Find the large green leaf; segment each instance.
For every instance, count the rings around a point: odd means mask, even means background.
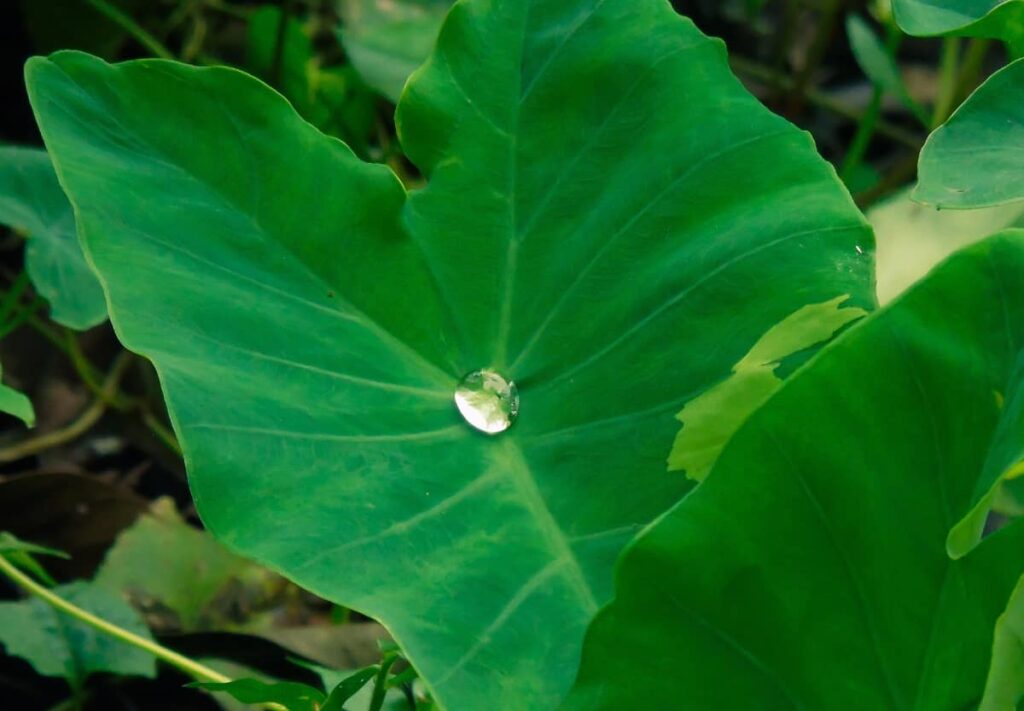
[[[369,86],[397,104],[408,77],[428,58],[444,18],[453,0],[340,0],[342,22],[337,33],[349,59]]]
[[[28,65],[29,88],[41,127],[80,219],[81,236],[110,293],[112,318],[124,343],[155,361],[186,456],[197,506],[209,529],[239,551],[261,560],[322,595],[384,621],[445,707],[551,707],[571,684],[586,623],[610,593],[612,564],[625,541],[690,488],[684,477],[664,471],[682,405],[723,378],[769,327],[803,307],[850,295],[850,307],[872,306],[872,235],[830,168],[814,154],[809,137],[763,109],[729,73],[721,44],[707,39],[660,0],[505,2],[458,3],[444,26],[435,55],[407,88],[398,116],[403,145],[430,183],[409,197],[387,167],[361,164],[346,148],[305,125],[279,96],[239,72],[148,61],[113,66],[69,52]],[[479,368],[492,368],[519,383],[521,416],[508,432],[488,438],[461,421],[452,398],[458,379]]]
[[[74,687],[80,687],[89,675],[100,672],[151,677],[155,676],[155,660],[148,652],[132,647],[56,610],[38,597],[22,601],[0,603],[0,641],[9,655],[25,658],[41,675],[63,677]],[[129,605],[114,594],[86,583],[77,582],[52,589],[54,593],[91,613],[146,639],[151,639],[149,632]]]
[[[1016,364],[1024,344],[1024,231],[1010,231],[973,246],[952,258],[900,299],[847,332],[802,369],[734,436],[706,481],[653,526],[622,556],[614,602],[600,614],[589,632],[572,709],[629,708],[640,691],[649,707],[701,709],[901,709],[958,711],[976,705],[982,693],[994,625],[1024,566],[1024,525],[1014,525],[987,538],[967,556],[954,561],[946,555],[946,535],[971,506],[993,455],[998,458],[1000,429],[1017,418],[1000,403],[1014,385]]]
[[[947,122],[930,136],[921,154],[919,167],[920,179],[914,197],[922,202],[953,208],[971,208],[1004,204],[1024,199],[1024,100],[1024,59],[1015,62],[995,73],[959,108]]]
[[[69,327],[82,330],[97,325],[106,319],[106,307],[102,290],[95,276],[86,262],[78,242],[73,211],[57,180],[49,157],[44,150],[0,145],[0,223],[20,229],[29,236],[25,259],[26,268],[36,289],[51,304],[51,315],[54,320]]]
[[[1012,42],[1024,37],[1024,3],[1019,0],[892,0],[895,19],[902,29],[912,35],[930,36],[951,34],[1001,38]]]

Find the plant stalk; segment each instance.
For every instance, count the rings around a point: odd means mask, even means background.
[[[0,572],[29,594],[39,598],[57,610],[109,636],[147,652],[160,660],[197,680],[221,683],[230,682],[230,678],[212,669],[159,644],[128,631],[77,606],[42,586],[10,563],[4,556],[0,555]]]

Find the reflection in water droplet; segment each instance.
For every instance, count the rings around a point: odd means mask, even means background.
[[[459,411],[469,425],[488,434],[498,434],[508,429],[517,418],[519,407],[518,390],[513,382],[490,370],[478,370],[467,375],[460,383],[455,393],[455,402]]]

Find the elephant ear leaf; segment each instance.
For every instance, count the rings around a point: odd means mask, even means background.
[[[919,166],[920,178],[914,197],[917,201],[949,208],[976,208],[1000,205],[1024,200],[1024,162],[1020,158],[1024,144],[1024,58],[994,73],[953,115],[948,121],[931,135],[922,151]]]
[[[37,291],[50,303],[52,320],[71,328],[84,331],[106,320],[106,304],[101,286],[85,259],[78,241],[72,208],[59,184],[49,157],[44,150],[11,146],[0,146],[0,223],[22,231],[28,239],[25,258],[26,269]]]
[[[985,679],[994,626],[1024,567],[1024,522],[1015,523],[981,541],[970,553],[954,561],[946,554],[946,536],[971,505],[992,461],[1004,461],[1002,431],[1017,424],[1016,412],[996,396],[1016,387],[1018,362],[1024,347],[1024,230],[996,235],[954,256],[906,294],[845,333],[803,367],[732,438],[705,482],[635,541],[620,560],[615,598],[589,629],[580,675],[568,709],[626,709],[639,687],[652,707],[682,704],[695,708],[919,709],[953,711],[976,704]]]
[[[586,626],[611,593],[613,563],[624,544],[693,485],[664,469],[683,405],[722,380],[772,326],[804,307],[844,297],[844,310],[874,307],[871,230],[807,135],[763,108],[729,72],[722,44],[705,37],[661,0],[467,0],[452,7],[428,62],[409,80],[396,116],[403,148],[427,179],[426,187],[408,195],[389,168],[360,162],[347,147],[307,125],[275,92],[237,71],[147,60],[111,65],[80,53],[60,53],[28,64],[28,86],[41,129],[77,213],[82,241],[108,290],[113,323],[125,345],[150,357],[159,371],[200,515],[220,540],[319,594],[385,622],[441,705],[448,708],[551,708],[571,687]],[[453,397],[463,377],[481,370],[518,386],[518,417],[506,431],[489,438],[462,419]]]

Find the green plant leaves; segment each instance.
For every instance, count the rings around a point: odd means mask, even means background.
[[[209,691],[226,693],[236,700],[248,704],[276,703],[284,706],[287,711],[318,711],[325,700],[325,695],[316,689],[304,684],[293,682],[267,682],[256,679],[241,679],[228,682],[196,682],[188,686]]]
[[[6,385],[0,383],[0,411],[13,416],[19,419],[31,428],[35,423],[35,415],[33,406],[29,398],[22,393]]]
[[[56,322],[82,331],[106,320],[106,305],[101,287],[85,260],[77,239],[74,214],[55,176],[51,162],[44,150],[0,145],[0,223],[25,231],[29,238],[25,256],[26,268],[36,289],[51,304],[51,316]]]
[[[953,208],[970,208],[999,205],[1024,199],[1024,161],[1020,160],[1024,147],[1024,103],[1019,99],[1024,93],[1024,60],[1018,60],[994,74],[961,106],[947,122],[930,136],[921,154],[919,167],[920,177],[914,196],[917,201]]]
[[[784,358],[830,339],[838,329],[867,314],[862,308],[840,308],[848,297],[841,296],[826,303],[806,306],[772,327],[736,365],[728,378],[690,401],[676,417],[683,424],[669,455],[669,471],[683,470],[689,478],[699,482],[704,480],[725,445],[742,423],[782,386],[783,380],[776,372]]]
[[[65,678],[73,688],[81,686],[89,675],[100,672],[151,677],[155,676],[155,660],[149,653],[128,645],[52,608],[49,604],[37,598],[22,601],[0,603],[0,640],[8,654],[26,659],[41,675]],[[54,593],[74,604],[116,625],[147,639],[152,639],[148,630],[131,607],[116,595],[87,583],[76,582],[52,589]]]
[[[674,503],[691,484],[664,470],[682,405],[725,377],[771,326],[804,306],[850,295],[850,307],[872,307],[872,235],[830,168],[815,155],[808,137],[761,107],[728,72],[723,50],[660,1],[460,2],[449,16],[433,56],[407,87],[398,116],[403,146],[430,183],[408,197],[388,168],[360,163],[346,148],[305,125],[279,96],[239,72],[146,61],[110,66],[81,54],[63,53],[29,63],[28,84],[43,133],[79,216],[82,239],[110,294],[112,319],[124,343],[156,363],[185,455],[198,508],[209,529],[235,549],[278,569],[306,588],[385,622],[443,707],[552,707],[571,684],[586,623],[610,594],[612,562],[632,534]],[[492,368],[518,383],[522,408],[512,429],[492,439],[471,429],[454,408],[457,380],[480,368]]]
[[[854,56],[862,70],[879,89],[889,93],[903,103],[912,114],[926,127],[930,127],[930,121],[922,108],[910,95],[901,75],[900,70],[892,54],[877,36],[869,24],[856,14],[849,14],[846,25],[847,33]]]
[[[453,0],[341,0],[340,7],[343,23],[338,30],[338,36],[351,62],[355,66],[366,83],[396,104],[408,78],[427,58],[435,42],[444,18]]]
[[[588,634],[583,665],[570,709],[626,708],[640,688],[652,707],[775,709],[964,709],[979,702],[995,624],[1024,565],[1024,526],[1016,524],[994,534],[961,560],[951,560],[945,552],[946,535],[972,505],[1004,425],[1016,420],[999,397],[1011,389],[1024,338],[1024,231],[1012,231],[986,240],[953,257],[909,292],[838,339],[796,374],[731,440],[707,480],[633,544],[620,562],[615,601],[601,613]]]
[[[895,19],[902,29],[911,35],[928,36],[952,34],[999,38],[1013,42],[1024,37],[1024,3],[1019,0],[892,0]]]
[[[1004,711],[1016,709],[1024,696],[1024,578],[1021,578],[1013,592],[1006,610],[1000,617],[996,625],[992,653],[992,661],[979,711]]]

